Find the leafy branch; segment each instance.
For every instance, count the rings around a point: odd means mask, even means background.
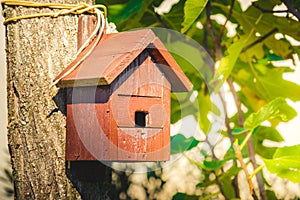
[[[293,14],[298,20],[299,22],[300,20],[300,14],[293,6],[289,0],[281,0],[286,6],[287,7],[289,12]]]
[[[287,13],[290,11],[288,10],[268,10],[263,8],[258,5],[256,4],[258,3],[253,2],[252,5],[256,8],[263,12],[264,13],[273,13],[271,14],[276,13]]]
[[[253,42],[242,49],[242,53],[246,52],[247,50],[258,44],[262,42],[270,36],[277,32],[278,32],[278,28],[273,28],[273,29],[264,35],[262,36],[258,39],[254,41]]]
[[[223,24],[220,30],[219,36],[217,40],[219,45],[221,45],[221,41],[224,33],[224,31],[228,22],[230,19],[232,15],[235,2],[235,0],[231,0],[230,8],[228,13],[226,19],[225,23]]]
[[[290,13],[293,14],[300,22],[300,13],[297,11],[289,0],[281,0],[285,5],[287,8],[287,10],[271,10],[265,9],[258,5],[258,4],[254,2],[253,1],[252,6],[260,10],[261,12],[266,13],[274,14],[275,13],[288,13],[286,14]]]

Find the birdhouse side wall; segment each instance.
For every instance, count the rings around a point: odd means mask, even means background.
[[[110,143],[109,139],[110,123],[110,108],[109,104],[110,90],[107,86],[98,87],[83,87],[69,88],[67,92],[67,117],[66,156],[66,160],[107,160],[110,156],[109,147]]]

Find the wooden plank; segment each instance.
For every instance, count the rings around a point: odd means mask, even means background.
[[[164,82],[163,104],[165,117],[164,125],[164,129],[165,133],[163,136],[162,141],[163,142],[162,144],[161,155],[163,159],[169,160],[170,158],[170,116],[171,110],[170,112],[171,107],[170,100],[171,102],[171,97],[170,84],[166,79]]]
[[[114,113],[114,108],[112,106],[112,102],[111,98],[109,102],[110,114],[110,119],[109,117],[110,125],[109,131],[110,145],[110,150],[109,157],[110,155],[110,160],[117,160],[118,156],[118,133],[117,124],[115,120],[114,121],[114,116],[113,111]]]
[[[92,160],[96,159],[103,160],[109,160],[109,147],[110,143],[109,136],[109,117],[110,113],[106,111],[109,109],[108,104],[67,104],[67,136],[66,159],[69,160]]]
[[[95,26],[95,24],[97,20],[95,16],[87,15],[83,15],[78,18],[78,26],[77,43],[77,48],[79,49],[89,37],[94,30]]]
[[[169,155],[165,154],[165,149],[162,145],[162,140],[164,133],[163,129],[143,128],[119,128],[118,131],[119,144],[118,153],[118,160],[122,160],[151,161],[158,161],[165,160],[169,159]]]
[[[161,109],[162,102],[162,98],[137,97],[133,96],[134,97],[128,96],[122,96],[114,95],[112,101],[112,116],[114,121],[115,119],[117,126],[122,127],[135,127],[135,121],[134,119],[136,110],[137,111],[143,111],[148,113],[149,123],[145,126],[156,128],[163,128],[163,123],[161,122],[165,120],[162,118],[166,115],[164,115],[164,110],[159,110],[160,107]]]

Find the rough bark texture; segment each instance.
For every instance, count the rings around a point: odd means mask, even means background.
[[[50,87],[52,81],[74,58],[77,47],[77,24],[78,16],[69,16],[54,18],[46,17],[21,20],[7,25],[7,74],[8,108],[8,139],[13,169],[15,199],[107,199],[110,185],[110,170],[98,163],[73,163],[70,168],[66,169],[65,156],[65,91],[59,89],[54,86]],[[49,9],[39,9],[19,7],[4,7],[5,18],[13,16],[53,11]],[[96,180],[92,175],[89,180],[82,171],[86,169],[92,174],[91,167],[96,172],[102,172]],[[70,0],[66,3],[78,4],[77,0]]]

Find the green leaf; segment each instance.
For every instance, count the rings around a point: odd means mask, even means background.
[[[267,147],[263,145],[264,141],[267,140],[273,141],[276,142],[283,142],[284,140],[282,136],[280,134],[275,128],[271,127],[258,126],[260,127],[256,128],[253,134],[254,145],[255,151],[258,155],[262,156],[263,158],[270,159],[272,158],[274,154],[277,149],[277,147]]]
[[[288,67],[275,67],[270,63],[264,65],[259,62],[251,65],[248,63],[243,62],[239,59],[231,75],[236,83],[241,87],[241,93],[239,96],[241,99],[242,103],[252,110],[256,111],[260,109],[263,105],[272,100],[278,97],[288,98],[294,101],[300,100],[300,92],[294,92],[296,91],[300,91],[300,86],[293,82],[284,79],[284,73],[291,72],[292,69]],[[292,111],[290,107],[290,112],[286,114],[288,114],[288,118],[292,119],[294,114],[295,116],[295,111]]]
[[[247,129],[252,130],[263,122],[272,118],[279,117],[284,121],[288,120],[287,119],[287,117],[285,113],[279,111],[284,111],[279,108],[286,106],[290,107],[288,105],[283,98],[277,98],[275,99],[262,107],[261,107],[259,111],[248,116],[244,123],[244,127]]]
[[[103,4],[107,6],[111,5],[120,4],[126,4],[130,1],[128,0],[96,0],[96,4]]]
[[[268,57],[268,60],[271,61],[280,61],[285,60],[283,58],[275,54],[269,52],[267,53]]]
[[[200,110],[198,122],[201,129],[205,134],[208,134],[211,129],[211,123],[208,117],[208,115],[212,108],[212,103],[210,99],[210,96],[208,95],[203,94],[203,93],[201,90],[198,94],[197,98],[199,106],[199,112]]]
[[[182,22],[183,21],[184,11],[184,5],[185,1],[184,0],[180,0],[177,4],[173,5],[173,6],[169,13],[167,13],[161,16],[161,18],[168,27],[169,28],[178,31],[180,31]]]
[[[159,26],[160,24],[157,19],[156,13],[154,11],[154,7],[156,7],[160,4],[162,0],[157,0],[153,1],[147,0],[143,1],[131,0],[130,1],[126,0],[128,2],[122,2],[118,4],[108,3],[108,15],[109,21],[111,21],[115,23],[119,31],[125,31],[138,28]]]
[[[300,182],[300,145],[294,145],[296,146],[291,146],[280,148],[277,149],[272,159],[263,159],[265,163],[268,170],[272,173],[273,173],[282,178],[286,178],[295,183],[296,183]]]
[[[112,12],[111,18],[110,20],[117,24],[123,22],[127,20],[141,9],[143,1],[133,0],[131,0],[129,3],[125,4],[120,4],[112,5],[109,7],[109,11]]]
[[[292,146],[288,146],[284,147],[278,149],[274,155],[273,158],[283,157],[288,156],[286,157],[292,156],[290,157],[295,156],[297,157],[300,156],[300,144],[297,145]],[[300,163],[300,160],[299,161]]]
[[[233,135],[239,135],[244,133],[248,131],[248,129],[242,128],[235,128],[237,129],[233,129],[232,132]]]
[[[234,187],[233,187],[231,178],[227,178],[229,179],[222,179],[221,182],[222,187],[225,195],[226,197],[226,199],[233,199],[235,196],[235,192]]]
[[[233,164],[230,169],[229,169],[224,173],[219,176],[219,180],[221,180],[221,181],[225,179],[230,179],[234,176],[238,175],[238,174],[242,169],[241,167],[237,167],[237,165],[235,164]]]
[[[180,120],[182,115],[181,114],[181,109],[179,100],[177,96],[173,94],[171,94],[171,123],[173,124]]]
[[[271,190],[266,190],[267,199],[273,200],[277,200],[278,198],[276,196],[275,192]]]
[[[191,150],[192,148],[196,147],[199,143],[200,142],[193,137],[186,138],[184,135],[180,134],[176,134],[175,136],[171,136],[171,154],[182,153],[185,151]]]
[[[214,72],[214,62],[204,48],[198,43],[192,39],[179,33],[171,31],[170,34],[164,34],[161,36],[158,29],[156,33],[163,43],[167,49],[172,55],[176,61],[183,71],[188,77],[192,81],[195,90],[200,90],[201,84],[203,79],[207,83],[212,79]],[[155,31],[157,30],[153,29],[155,33]]]
[[[192,115],[196,118],[199,113],[199,109],[197,103],[197,101],[191,102],[189,99],[192,92],[188,93],[172,93],[171,96],[171,123],[175,123],[186,116],[191,115]]]
[[[182,26],[181,33],[185,33],[191,26],[199,16],[205,7],[208,1],[209,0],[186,0],[184,7],[184,20],[182,24]]]
[[[235,192],[234,188],[232,184],[232,177],[236,176],[239,172],[240,172],[241,168],[238,168],[237,165],[234,164],[232,167],[220,175],[218,178],[221,183],[222,187],[224,191],[224,193],[227,199],[233,199],[235,196]]]
[[[213,88],[216,93],[227,79],[232,71],[239,56],[244,46],[245,42],[245,37],[243,40],[241,37],[241,39],[233,43],[228,49],[228,55],[222,58],[220,62],[219,66],[212,81],[210,82],[210,86]]]
[[[228,159],[220,160],[214,160],[210,161],[204,160],[203,164],[204,164],[205,167],[211,169],[211,170],[215,170],[220,168],[229,160],[231,159],[229,157]]]
[[[199,198],[199,196],[193,195],[189,195],[185,193],[176,193],[173,197],[172,199],[175,200],[198,200]]]
[[[215,179],[213,180],[206,179],[208,180],[205,180],[197,184],[196,187],[201,188],[203,188],[216,184],[216,180]]]
[[[283,142],[284,140],[284,139],[278,131],[274,128],[272,127],[260,126],[256,128],[253,134],[253,137],[258,140],[263,140],[267,139],[276,142]]]
[[[260,92],[261,93],[265,92],[265,98],[283,97],[290,98],[290,99],[295,101],[300,100],[300,93],[298,92],[294,92],[300,89],[300,85],[296,85],[298,84],[283,79],[283,73],[287,70],[283,68],[274,68],[270,70],[266,67],[263,67],[266,69],[265,74],[256,74],[257,82],[257,87],[256,87]],[[288,68],[287,68],[288,71],[290,69]]]

